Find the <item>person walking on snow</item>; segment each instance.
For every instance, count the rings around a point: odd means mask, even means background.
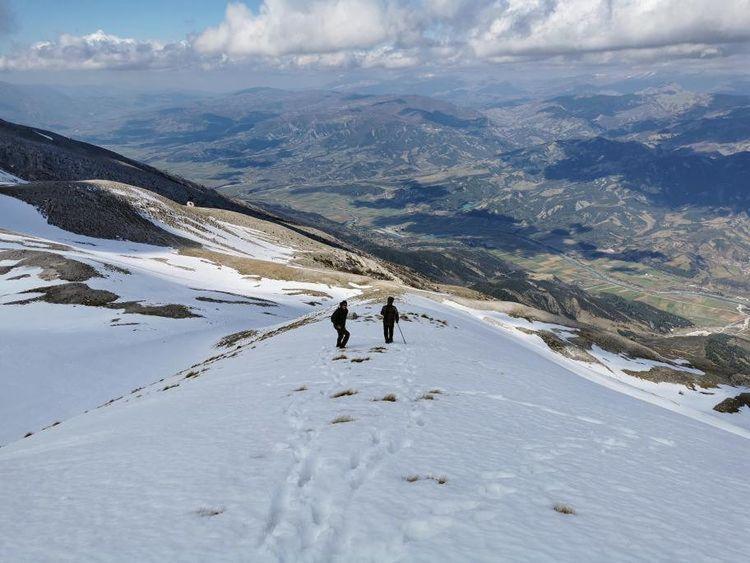
[[[339,306],[334,312],[331,317],[332,323],[338,334],[337,342],[336,346],[339,348],[345,348],[351,334],[346,329],[346,322],[348,314],[348,308],[347,301],[342,301]]]
[[[399,322],[399,313],[397,308],[393,305],[394,301],[394,297],[388,297],[386,305],[381,309],[381,313],[383,320],[383,326],[385,341],[387,343],[393,343],[394,324]]]

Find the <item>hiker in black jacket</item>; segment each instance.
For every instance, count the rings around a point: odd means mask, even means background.
[[[351,334],[346,329],[346,323],[348,312],[347,301],[342,301],[339,306],[334,312],[331,317],[331,320],[338,334],[337,342],[336,346],[339,348],[345,348]]]
[[[383,320],[383,325],[385,341],[387,343],[393,343],[394,324],[399,322],[399,313],[397,308],[393,305],[394,299],[393,297],[388,297],[386,305],[381,309],[381,313]]]

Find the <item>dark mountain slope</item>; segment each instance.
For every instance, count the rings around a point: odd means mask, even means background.
[[[197,205],[238,211],[244,207],[210,189],[122,156],[114,152],[83,142],[74,140],[49,131],[36,129],[0,120],[0,168],[29,181],[72,181],[92,179],[112,180],[144,188],[183,204],[191,200]]]
[[[146,189],[181,204],[191,201],[197,206],[231,211],[282,224],[288,228],[311,239],[342,249],[341,244],[307,227],[270,213],[249,203],[239,203],[211,189],[94,145],[68,138],[53,132],[28,127],[0,120],[0,168],[30,182],[71,182],[87,180],[110,180]]]
[[[750,187],[747,180],[750,175],[750,153],[744,152],[728,155],[698,153],[687,150],[666,150],[658,147],[654,148],[635,142],[625,142],[596,137],[591,139],[560,141],[554,144],[563,154],[552,161],[541,156],[553,152],[546,146],[521,151],[507,159],[529,172],[541,172],[546,179],[579,182],[589,182],[602,178],[620,176],[625,187],[649,195],[657,204],[671,206],[691,205],[726,206],[742,210],[750,209]]]

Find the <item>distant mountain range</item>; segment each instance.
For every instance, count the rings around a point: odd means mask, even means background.
[[[654,76],[620,85],[577,87],[574,93],[539,98],[530,90],[506,84],[418,80],[402,85],[410,94],[387,94],[397,84],[345,85],[333,91],[289,91],[259,87],[223,95],[185,97],[165,106],[160,96],[134,111],[103,112],[99,119],[79,122],[80,137],[221,190],[224,194],[322,228],[382,256],[413,267],[440,282],[493,285],[502,292],[520,279],[550,278],[600,294],[635,299],[702,325],[718,328],[744,321],[750,258],[750,186],[750,96],[688,91],[675,84],[656,84]]]

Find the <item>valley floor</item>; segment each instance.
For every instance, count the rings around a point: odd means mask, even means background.
[[[728,423],[716,426],[595,382],[596,377],[544,348],[535,337],[494,326],[468,312],[410,294],[398,306],[409,318],[400,322],[408,341],[382,348],[376,305],[363,301],[354,306],[351,347],[342,355],[333,347],[334,333],[324,313],[315,312],[266,338],[248,338],[223,355],[110,404],[0,448],[0,561],[112,560],[125,561],[609,561],[740,560],[746,552],[745,530],[750,529],[748,463],[750,432]],[[557,513],[555,505],[568,505],[576,514]]]

